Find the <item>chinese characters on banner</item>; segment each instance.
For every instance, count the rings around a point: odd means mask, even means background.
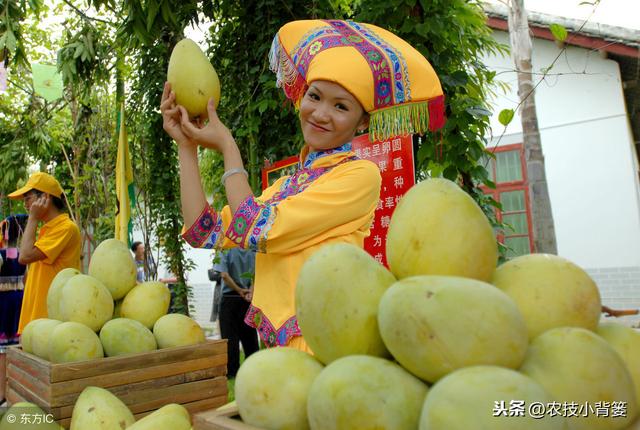
[[[415,183],[415,172],[412,136],[397,137],[379,142],[369,142],[368,135],[362,135],[352,140],[352,149],[359,158],[370,160],[376,164],[380,170],[382,179],[380,197],[369,237],[365,239],[364,247],[366,251],[382,264],[387,266],[386,255],[386,238],[391,216],[399,200]],[[279,176],[292,174],[298,162],[298,156],[293,156],[266,167],[262,170],[262,186],[263,190],[273,183]]]
[[[368,135],[362,135],[353,140],[352,145],[354,151],[358,157],[369,160],[376,163],[381,173],[382,180],[380,198],[376,210],[370,236],[364,240],[364,249],[379,262],[388,267],[386,259],[386,238],[391,216],[399,200],[415,183],[415,174],[412,135],[397,137],[378,142],[369,142]]]

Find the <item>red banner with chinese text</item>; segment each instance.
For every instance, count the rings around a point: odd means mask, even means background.
[[[352,140],[352,149],[359,158],[370,160],[376,164],[380,170],[382,179],[380,197],[369,237],[365,239],[364,246],[365,250],[383,265],[387,266],[386,255],[386,236],[392,213],[401,197],[415,184],[415,169],[412,136],[397,137],[378,142],[369,142],[368,135],[362,135]],[[298,160],[298,156],[293,156],[266,167],[262,170],[262,186],[263,190],[275,181],[280,176],[293,173],[290,169],[294,169]]]
[[[381,173],[382,180],[380,196],[373,223],[370,236],[364,240],[364,249],[379,262],[388,267],[386,259],[386,238],[391,216],[399,200],[415,183],[415,171],[412,136],[397,137],[378,142],[369,142],[368,135],[362,135],[352,141],[352,148],[358,157],[369,160],[376,163]]]

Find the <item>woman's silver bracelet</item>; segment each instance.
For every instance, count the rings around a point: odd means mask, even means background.
[[[221,178],[222,185],[225,186],[225,183],[228,178],[229,177],[233,175],[238,173],[242,173],[248,178],[249,175],[247,171],[243,168],[232,168],[231,170],[225,171]]]

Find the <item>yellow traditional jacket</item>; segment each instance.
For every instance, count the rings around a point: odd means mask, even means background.
[[[219,214],[208,205],[193,225],[182,236],[191,246],[205,248],[227,248],[235,246],[257,250],[253,300],[245,320],[251,326],[257,328],[264,343],[269,346],[286,345],[292,337],[301,335],[295,314],[295,290],[297,278],[302,265],[311,254],[323,245],[336,242],[347,242],[362,247],[364,240],[368,235],[380,194],[381,178],[378,167],[370,161],[358,159],[351,149],[351,143],[334,149],[320,152],[309,152],[307,145],[303,148],[297,170],[294,174],[280,178],[258,197],[248,196],[233,216],[227,205]]]

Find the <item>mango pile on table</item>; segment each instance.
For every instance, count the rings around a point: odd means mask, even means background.
[[[299,327],[314,355],[289,348],[264,349],[246,359],[236,377],[235,396],[243,423],[265,429],[359,430],[367,429],[408,430],[558,430],[562,429],[609,430],[632,429],[640,408],[640,332],[621,324],[601,321],[601,299],[596,285],[584,270],[562,257],[536,253],[512,259],[496,268],[498,257],[496,240],[490,223],[473,199],[453,182],[443,179],[429,179],[414,186],[400,201],[392,217],[387,238],[388,270],[360,248],[347,244],[330,244],[320,249],[305,262],[300,274],[295,297]]]
[[[168,313],[170,301],[170,291],[164,283],[153,281],[136,284],[136,264],[127,246],[119,240],[108,239],[98,244],[92,256],[86,275],[73,268],[65,268],[57,274],[48,290],[47,303],[48,317],[31,321],[23,330],[21,341],[23,350],[55,363],[64,363],[146,352],[158,349],[201,343],[205,341],[204,331],[194,320],[185,315]]]

